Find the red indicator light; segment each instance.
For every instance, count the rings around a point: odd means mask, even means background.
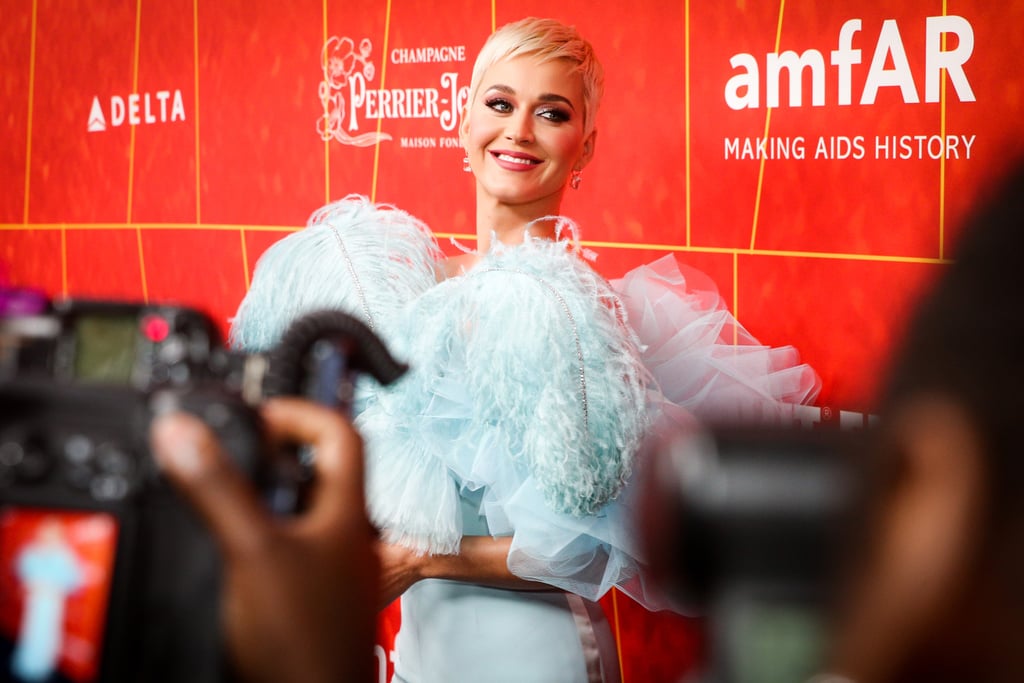
[[[170,331],[170,326],[166,319],[156,314],[152,314],[145,317],[142,322],[142,329],[143,333],[147,339],[155,343],[160,342],[166,339]]]

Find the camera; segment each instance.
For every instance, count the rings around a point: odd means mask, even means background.
[[[225,452],[251,481],[274,514],[298,512],[310,477],[310,455],[297,446],[272,450],[264,438],[256,407],[266,396],[298,394],[347,411],[359,377],[365,373],[385,385],[405,372],[374,334],[358,320],[338,311],[313,312],[296,320],[276,347],[265,353],[242,353],[225,348],[215,325],[204,313],[187,307],[65,299],[41,311],[5,313],[0,319],[0,680],[97,682],[146,681],[224,681],[231,677],[218,626],[219,560],[215,544],[199,519],[160,475],[148,449],[149,424],[156,415],[181,409],[200,417],[216,434]]]
[[[684,611],[705,616],[710,650],[701,683],[790,683],[809,680],[824,667],[836,608],[843,595],[843,584],[861,526],[869,482],[865,462],[874,430],[717,424],[675,431],[652,444],[651,470],[646,479],[640,531],[653,570],[661,585]]]

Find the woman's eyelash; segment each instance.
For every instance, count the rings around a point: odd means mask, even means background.
[[[497,111],[506,112],[511,110],[512,106],[505,98],[492,98],[485,101],[486,106]]]
[[[539,115],[553,122],[564,122],[570,120],[570,114],[563,110],[556,108],[552,109],[546,109],[539,112]]]

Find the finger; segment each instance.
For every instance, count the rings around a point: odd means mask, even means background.
[[[251,553],[267,535],[268,515],[249,482],[224,453],[210,429],[196,417],[185,413],[163,415],[154,420],[150,433],[154,457],[164,473],[188,500],[204,519],[228,556],[244,556]]]
[[[313,460],[315,474],[311,506],[307,513],[308,518],[323,517],[334,520],[357,514],[365,520],[364,471],[362,440],[350,422],[334,410],[302,399],[288,398],[276,398],[266,402],[261,410],[270,438],[284,438],[312,446],[315,454]]]

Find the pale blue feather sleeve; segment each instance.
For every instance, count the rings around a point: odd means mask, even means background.
[[[293,320],[304,313],[320,309],[342,310],[359,318],[387,340],[393,318],[402,307],[436,283],[436,265],[442,256],[432,235],[426,225],[408,213],[387,205],[375,204],[360,195],[351,195],[318,209],[310,218],[305,228],[289,235],[270,246],[257,262],[250,288],[231,323],[230,338],[232,346],[250,351],[265,351],[275,345]]]
[[[251,286],[232,321],[230,336],[232,346],[248,351],[266,351],[276,345],[289,325],[302,314],[321,309],[341,310],[362,320],[383,338],[394,351],[393,329],[402,309],[436,284],[437,265],[443,257],[426,225],[407,213],[390,206],[371,203],[366,197],[351,195],[315,211],[304,229],[289,235],[270,246],[257,262]],[[381,493],[370,498],[371,507],[406,497],[406,490],[430,491],[434,500],[441,500],[446,494],[453,509],[458,505],[453,482],[443,463],[410,447],[397,447],[385,439],[400,435],[401,423],[366,428],[375,435],[375,454],[387,453],[388,469],[368,466],[368,488]],[[357,384],[357,413],[365,404],[373,404],[380,385],[366,378]],[[414,513],[406,522],[419,533],[425,528],[439,526],[438,516],[451,526],[451,514],[440,514],[428,520]],[[376,420],[383,418],[377,410]]]

